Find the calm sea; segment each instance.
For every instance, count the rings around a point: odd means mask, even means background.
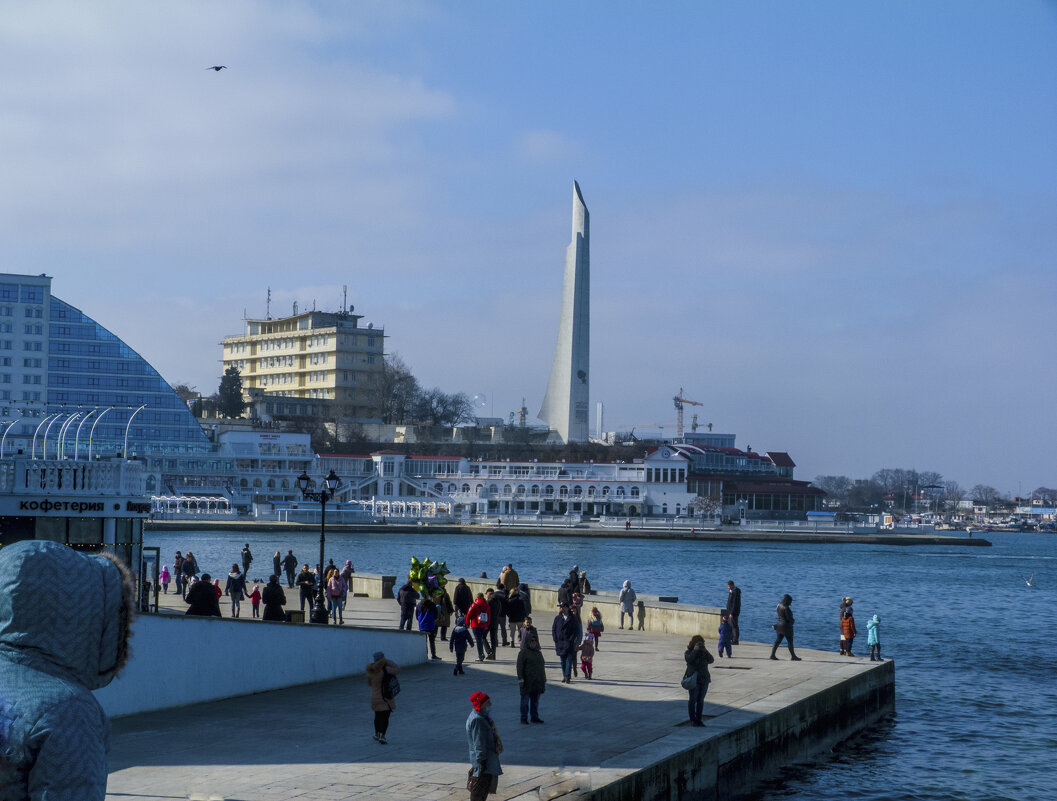
[[[350,558],[359,572],[405,575],[411,555],[445,560],[454,574],[497,576],[502,565],[513,561],[524,581],[557,585],[574,564],[586,570],[595,589],[617,590],[626,578],[642,593],[678,595],[681,601],[722,607],[730,577],[743,589],[742,638],[771,642],[775,605],[785,591],[793,595],[798,647],[837,650],[837,609],[841,595],[853,596],[859,630],[855,652],[866,654],[866,621],[875,613],[881,617],[884,657],[897,660],[897,712],[891,721],[811,763],[791,767],[759,793],[761,799],[922,799],[1057,799],[1057,648],[1050,637],[1057,599],[1057,535],[990,533],[994,548],[980,548],[748,543],[697,543],[637,540],[378,533],[327,535],[327,556],[339,564]],[[223,576],[238,558],[244,539],[240,534],[147,532],[146,544],[159,546],[169,563],[176,549],[194,551],[202,569]],[[292,548],[301,561],[317,562],[318,534],[262,534],[249,537],[256,561],[251,576],[270,574],[271,554]],[[1028,588],[1024,579],[1034,573],[1038,588]]]

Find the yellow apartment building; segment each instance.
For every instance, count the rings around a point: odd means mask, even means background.
[[[251,416],[267,420],[279,417],[323,417],[375,421],[382,415],[376,382],[384,364],[384,330],[372,326],[360,327],[362,316],[346,312],[309,311],[287,317],[245,320],[245,334],[223,338],[222,346],[223,370],[233,366],[241,373],[245,398],[251,405]]]

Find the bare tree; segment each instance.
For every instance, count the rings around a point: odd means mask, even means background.
[[[1001,493],[995,488],[991,486],[977,484],[969,491],[969,495],[972,500],[988,505],[992,505],[1004,499]]]
[[[846,504],[848,492],[855,482],[847,476],[825,475],[815,477],[814,484],[825,492],[829,498],[831,500],[842,506]]]

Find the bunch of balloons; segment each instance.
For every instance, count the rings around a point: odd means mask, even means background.
[[[446,576],[450,572],[445,562],[435,562],[427,558],[421,561],[415,557],[411,557],[411,567],[408,577],[416,591],[423,597],[433,597],[442,591],[447,582]]]

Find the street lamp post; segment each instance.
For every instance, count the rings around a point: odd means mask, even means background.
[[[328,615],[325,603],[325,596],[326,588],[324,579],[325,525],[325,513],[327,501],[333,497],[340,482],[339,478],[333,469],[323,480],[320,492],[315,492],[308,489],[311,480],[305,471],[296,479],[303,497],[307,500],[315,500],[321,504],[321,520],[319,562],[319,583],[318,590],[310,618],[310,623],[327,625],[328,621]]]

